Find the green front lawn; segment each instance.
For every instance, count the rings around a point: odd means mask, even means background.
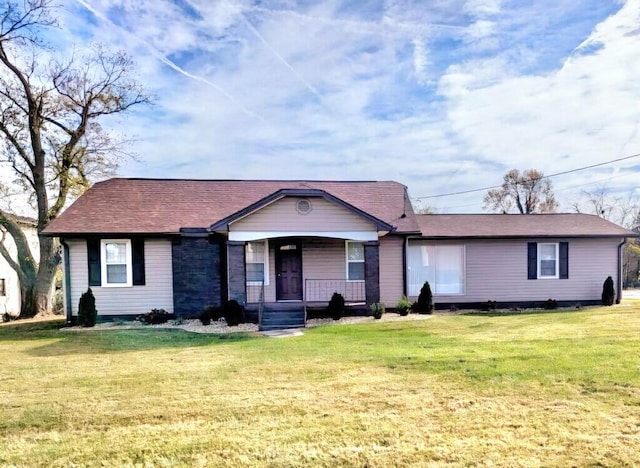
[[[628,302],[616,307],[567,312],[498,316],[436,316],[431,320],[333,326],[306,330],[304,336],[281,339],[242,334],[218,336],[167,330],[60,331],[61,322],[0,325],[0,466],[274,466],[405,466],[409,465],[612,466],[640,464],[640,302]]]

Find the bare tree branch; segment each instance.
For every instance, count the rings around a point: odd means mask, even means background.
[[[514,206],[520,214],[544,213],[555,212],[558,206],[554,196],[551,182],[540,172],[534,169],[526,170],[522,174],[516,169],[512,169],[505,174],[502,186],[498,189],[489,190],[484,198],[484,209],[505,214],[513,212]]]
[[[113,172],[124,153],[119,140],[99,124],[103,117],[127,112],[131,107],[149,102],[149,98],[131,75],[133,64],[130,58],[122,52],[112,53],[97,45],[85,55],[73,53],[65,59],[55,55],[51,60],[41,60],[43,46],[42,29],[56,25],[50,0],[23,0],[18,2],[6,1],[0,9],[0,137],[0,159],[8,163],[16,177],[9,184],[22,190],[37,211],[37,228],[39,232],[60,213],[72,198],[82,193],[97,178]],[[0,211],[0,223],[15,241],[19,255],[12,265],[29,285],[23,292],[30,297],[23,298],[23,310],[30,309],[27,313],[44,311],[48,305],[47,286],[51,284],[59,261],[55,240],[40,236],[40,265],[36,264],[25,237],[20,237],[19,227],[10,213]]]

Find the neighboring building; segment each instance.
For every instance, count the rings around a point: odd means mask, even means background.
[[[91,286],[100,316],[137,315],[158,307],[185,317],[197,316],[206,306],[216,306],[234,298],[257,316],[262,307],[278,325],[275,315],[284,310],[304,311],[302,306],[327,304],[333,292],[340,292],[349,303],[363,307],[380,300],[392,308],[403,294],[415,299],[424,281],[431,282],[437,307],[474,306],[490,300],[511,305],[535,304],[550,298],[562,303],[599,303],[603,280],[609,275],[620,283],[620,244],[633,233],[600,218],[581,214],[527,215],[414,215],[405,186],[395,182],[261,181],[118,179],[97,183],[46,228],[43,234],[61,237],[64,253],[65,283],[65,308],[70,321],[76,313],[79,296]]]
[[[20,311],[21,301],[20,286],[17,274],[0,254],[0,316],[6,313],[15,316],[19,315]],[[38,261],[39,257],[39,248],[36,221],[30,218],[22,217],[18,217],[18,223],[25,234],[35,259]],[[7,234],[5,242],[5,245],[12,258],[17,261],[17,252],[15,244],[11,236]]]

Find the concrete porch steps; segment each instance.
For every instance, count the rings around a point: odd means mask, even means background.
[[[262,315],[262,321],[260,325],[260,330],[265,331],[282,329],[301,328],[305,327],[305,314],[303,305],[298,303],[284,303],[273,305],[265,305]]]

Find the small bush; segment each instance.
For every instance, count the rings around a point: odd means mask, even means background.
[[[9,322],[16,319],[16,316],[14,316],[6,312],[2,315],[2,322],[5,323]]]
[[[327,310],[328,314],[332,317],[333,320],[340,320],[344,315],[345,306],[345,302],[344,298],[340,293],[334,292],[330,300]]]
[[[61,289],[56,289],[53,294],[52,301],[52,311],[55,315],[59,315],[64,313],[64,300],[63,293]]]
[[[398,301],[396,305],[396,309],[398,313],[402,316],[404,316],[408,315],[410,308],[411,310],[412,304],[406,296],[402,296]]]
[[[370,305],[370,309],[375,319],[381,319],[382,315],[386,312],[385,304],[380,302],[377,302]]]
[[[497,309],[497,303],[496,301],[488,300],[487,302],[482,305],[482,310],[485,311],[493,311]]]
[[[548,300],[543,303],[543,308],[546,310],[553,310],[557,309],[558,305],[557,306],[557,301],[554,299],[549,298]]]
[[[172,322],[172,324],[176,326],[183,325],[185,322],[186,321],[184,317],[178,316]]]
[[[433,295],[428,281],[426,281],[421,289],[417,302],[414,303],[412,307],[413,311],[422,314],[431,314],[433,310]]]
[[[163,309],[153,309],[149,312],[141,315],[137,317],[138,321],[148,324],[159,324],[166,323],[173,316]]]
[[[602,298],[602,304],[608,306],[612,306],[615,300],[615,294],[614,283],[612,277],[608,276],[603,285]]]
[[[213,321],[218,321],[221,317],[221,312],[219,308],[213,306],[205,307],[199,317],[199,319],[203,325],[209,325]]]
[[[97,311],[95,302],[95,298],[90,287],[86,292],[81,295],[78,307],[78,324],[82,327],[91,327],[95,326],[97,319]]]
[[[223,311],[223,315],[226,322],[228,326],[236,326],[244,322],[244,310],[242,306],[235,300],[229,300],[224,306]]]

